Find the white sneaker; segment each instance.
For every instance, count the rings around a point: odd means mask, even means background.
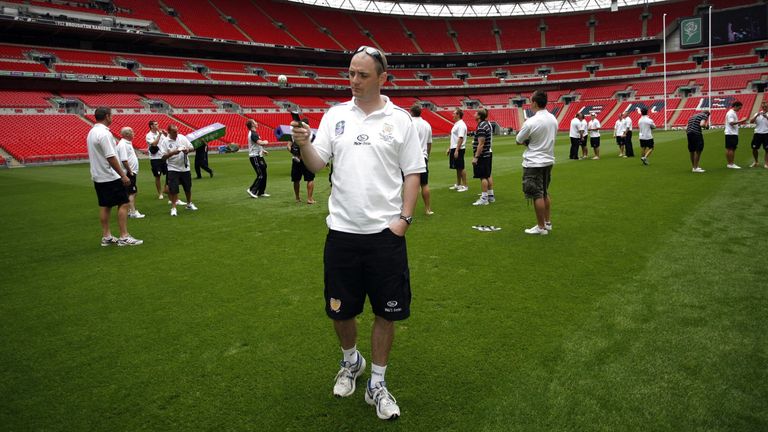
[[[258,195],[254,194],[250,189],[251,188],[247,188],[246,191],[252,198],[258,199]]]
[[[552,231],[552,223],[550,222],[545,222],[545,229],[548,231]]]
[[[105,247],[118,244],[118,240],[116,237],[110,236],[112,237],[102,237],[101,242],[102,243],[100,243],[102,247]]]
[[[370,379],[366,386],[365,400],[368,404],[376,407],[376,412],[378,417],[383,420],[392,420],[397,419],[400,415],[400,409],[395,398],[387,389],[385,382],[378,382],[374,388],[370,388]]]
[[[764,167],[766,169],[768,169],[768,164],[765,164]]]
[[[137,210],[132,213],[129,213],[129,217],[131,218],[138,219],[145,218],[146,215],[142,214]]]
[[[177,199],[176,204],[178,205],[182,205],[182,206],[187,204],[187,203],[180,199]],[[168,204],[172,204],[172,203],[169,199]]]
[[[129,235],[129,236],[123,238],[119,238],[117,242],[118,247],[119,246],[134,246],[143,244],[143,240],[136,239]]]
[[[272,195],[265,193],[262,194],[258,196],[261,198],[268,197],[269,197]]]
[[[594,160],[599,160],[600,158],[599,156],[595,156],[590,159]]]
[[[750,168],[754,168],[759,166],[759,163],[757,161],[753,161],[751,165],[750,164]]]
[[[455,190],[459,189],[459,185],[455,184],[453,186],[449,187],[449,190]]]
[[[335,378],[335,384],[333,390],[334,397],[346,397],[352,395],[356,388],[356,380],[364,371],[366,366],[366,362],[362,355],[358,352],[358,361],[354,364],[341,360],[341,368]]]
[[[489,204],[489,201],[486,199],[480,198],[471,205],[476,206],[485,206]]]
[[[177,216],[177,210],[176,208],[172,208],[170,212],[170,216],[175,216],[173,217]]]
[[[539,228],[538,225],[534,225],[533,227],[525,230],[526,235],[527,234],[536,235],[548,235],[549,231],[545,228]]]
[[[741,167],[735,164],[727,164],[727,168],[730,169],[741,169]]]
[[[694,173],[703,173],[707,171],[699,167],[696,168],[693,168],[692,171]]]
[[[194,204],[190,202],[191,203],[187,204],[185,208],[188,210],[195,211],[199,210],[198,209]]]
[[[488,195],[488,201],[489,203],[493,203],[497,200],[495,200],[495,195]]]
[[[159,201],[160,200],[164,199],[164,197],[161,193],[158,197]]]
[[[458,192],[465,192],[469,190],[468,186],[460,186],[456,189],[457,191]]]

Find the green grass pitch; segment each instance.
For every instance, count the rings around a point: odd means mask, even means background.
[[[341,354],[322,301],[322,256],[329,189],[326,172],[318,174],[315,206],[293,203],[287,151],[273,151],[268,157],[270,198],[253,200],[244,191],[254,177],[245,153],[210,157],[216,176],[194,181],[194,201],[201,210],[170,217],[167,203],[157,199],[147,161],[141,160],[138,207],[148,218],[129,222],[130,233],[146,242],[134,248],[101,248],[96,199],[86,164],[0,170],[0,342],[0,430],[105,431],[218,430],[245,431],[768,431],[768,241],[768,169],[726,170],[722,131],[709,131],[702,161],[706,174],[692,174],[683,132],[658,132],[650,166],[643,167],[639,159],[619,159],[610,133],[603,133],[603,160],[568,161],[567,136],[559,136],[552,185],[554,231],[547,237],[527,237],[522,230],[535,224],[534,212],[521,193],[521,149],[509,138],[494,138],[495,205],[472,207],[480,184],[471,178],[469,193],[449,191],[454,175],[447,167],[444,139],[435,142],[430,173],[434,215],[425,217],[421,201],[408,237],[413,293],[412,318],[399,324],[386,380],[403,410],[395,424],[379,421],[360,390],[342,401],[330,395]],[[360,317],[360,350],[370,359],[370,310]],[[743,129],[736,163],[749,165],[751,131]],[[477,232],[471,225],[502,226],[498,233]]]

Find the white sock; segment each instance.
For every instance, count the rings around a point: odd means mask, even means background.
[[[494,192],[493,189],[489,189],[488,192],[488,196],[494,196]]]
[[[358,353],[356,345],[353,346],[353,347],[347,350],[346,350],[342,348],[343,356],[343,360],[348,363],[353,364],[357,363],[358,359]]]
[[[380,366],[372,363],[370,383],[371,388],[375,387],[378,382],[384,382],[385,378],[385,374],[387,366]]]
[[[481,194],[481,198],[482,200],[486,200],[488,199],[488,195],[490,195],[486,192],[482,192]]]

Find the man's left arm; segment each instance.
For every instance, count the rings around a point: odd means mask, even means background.
[[[405,176],[403,184],[403,206],[400,214],[407,217],[412,217],[413,215],[420,187],[420,173],[413,173]],[[390,230],[395,234],[399,236],[404,236],[409,226],[409,225],[404,219],[398,219],[389,226]]]

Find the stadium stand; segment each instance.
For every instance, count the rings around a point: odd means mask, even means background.
[[[48,92],[26,91],[8,91],[4,90],[0,92],[0,107],[5,108],[52,108],[52,105],[48,99],[54,96]]]
[[[0,146],[15,159],[24,164],[82,159],[87,157],[86,143],[84,138],[92,127],[79,116],[72,114],[59,114],[55,115],[41,114],[27,114],[22,116],[18,115],[0,115]],[[66,131],[70,139],[63,139],[61,134],[52,134],[51,131]],[[20,122],[23,122],[24,127],[19,127]]]
[[[448,24],[457,35],[456,36],[461,52],[470,52],[497,51],[498,49],[495,35],[493,33],[493,22],[488,20],[449,20]]]
[[[289,45],[304,46],[309,46],[324,49],[339,50],[340,48],[338,44],[326,34],[321,32],[313,21],[298,7],[291,4],[281,3],[276,3],[269,1],[257,2],[257,6],[263,10],[273,21],[282,23],[288,33],[302,43],[292,43]],[[270,30],[271,31],[283,31],[281,30]]]
[[[223,20],[222,15],[213,3],[206,0],[163,0],[164,5],[174,8],[183,22],[195,35],[207,37],[244,41],[249,39],[239,31],[231,24]]]
[[[643,82],[637,82],[631,83],[631,88],[635,93],[635,97],[645,97],[650,96],[663,95],[664,91],[664,81],[645,81]],[[676,89],[681,86],[688,85],[691,80],[689,79],[679,79],[675,80],[667,80],[667,90],[670,95],[675,94]]]
[[[243,108],[254,108],[258,109],[269,108],[273,109],[277,107],[274,100],[265,96],[254,96],[232,95],[216,95],[215,98],[219,100],[230,101],[238,105]]]
[[[516,18],[497,18],[495,21],[500,33],[499,37],[502,49],[507,50],[517,50],[535,47],[537,48],[542,46],[541,39],[541,33],[539,30],[539,20],[531,18],[524,19]]]
[[[617,91],[625,90],[627,86],[625,83],[620,85],[616,85],[599,87],[585,88],[577,91],[581,96],[581,100],[602,99],[612,98]]]
[[[208,78],[197,72],[193,71],[171,70],[147,69],[141,69],[139,72],[143,77],[148,78],[168,79],[183,80],[208,80]]]
[[[405,31],[399,19],[395,17],[381,16],[359,14],[354,17],[360,25],[366,30],[370,32],[374,41],[386,52],[391,53],[406,53],[415,52],[416,49],[411,39],[406,36]]]
[[[548,28],[545,34],[546,46],[550,47],[557,46],[575,44],[583,44],[589,42],[589,27],[587,26],[588,16],[584,14],[572,16],[549,16],[542,19]]]
[[[165,94],[148,94],[145,95],[149,99],[166,101],[171,106],[177,108],[218,108],[218,106],[212,102],[210,96],[200,95],[187,95]]]
[[[113,108],[136,108],[140,109],[146,107],[140,102],[141,96],[134,94],[96,93],[74,94],[62,93],[61,96],[68,99],[78,99],[83,102],[86,106],[93,108],[103,106],[107,106]]]
[[[518,130],[520,126],[518,119],[518,108],[499,108],[497,109],[490,109],[488,119],[489,121],[498,123],[501,127],[511,129]]]
[[[235,19],[238,27],[249,36],[252,40],[272,44],[289,46],[298,45],[297,41],[288,34],[275,26],[274,22],[267,16],[253,3],[249,1],[233,0],[216,0],[215,4],[222,13]]]
[[[116,138],[120,138],[120,130],[124,127],[131,127],[134,131],[134,139],[132,143],[134,147],[143,151],[147,151],[147,146],[145,137],[149,130],[149,120],[157,121],[160,128],[165,129],[171,124],[176,124],[180,134],[189,134],[194,129],[165,114],[154,113],[152,114],[126,114],[117,112],[113,112],[113,123],[108,127]],[[85,117],[91,122],[95,122],[95,118],[90,114]]]
[[[637,125],[637,122],[641,116],[640,111],[642,107],[648,108],[648,115],[654,122],[658,128],[663,128],[664,124],[664,100],[648,100],[646,99],[620,103],[618,110],[615,112],[629,112],[634,125]],[[681,100],[678,98],[667,99],[667,118],[671,119],[675,110],[679,105]],[[604,125],[606,129],[612,129],[613,122],[609,121],[610,124]]]
[[[728,75],[720,76],[712,76],[712,91],[735,90],[743,90],[748,89],[748,87],[752,81],[760,79],[762,74],[760,73],[753,73],[749,74]],[[702,86],[701,91],[706,94],[709,90],[709,81],[704,78],[699,78],[695,81]]]
[[[746,109],[751,111],[751,107],[755,104],[756,94],[751,94],[712,96],[711,101],[709,97],[693,97],[688,99],[683,110],[674,122],[674,126],[679,127],[685,127],[689,118],[696,113],[702,110],[709,109],[711,110],[710,124],[720,126],[724,124],[726,114],[732,102],[736,100],[741,101]]]
[[[373,42],[363,34],[362,30],[350,15],[343,12],[331,11],[324,9],[313,9],[309,16],[313,20],[322,28],[326,28],[330,31],[330,35],[340,44],[342,48],[352,52],[360,46],[374,46]]]
[[[600,12],[593,14],[596,21],[594,32],[594,42],[601,42],[625,39],[639,38],[643,36],[642,32],[643,22],[641,16],[642,8],[631,8],[614,12]]]
[[[107,77],[131,77],[136,79],[137,75],[127,68],[121,67],[94,66],[57,64],[55,67],[55,71],[59,73],[82,75],[100,76]]]
[[[26,72],[45,73],[49,73],[51,72],[47,67],[40,63],[20,61],[16,60],[12,61],[4,61],[0,61],[0,71]]]
[[[402,21],[407,30],[414,34],[416,41],[422,52],[435,53],[441,53],[458,52],[453,40],[448,34],[448,28],[445,20],[441,19],[411,18],[403,18]]]
[[[587,113],[595,115],[601,124],[605,123],[605,118],[613,109],[617,102],[615,99],[603,99],[605,100],[582,101],[578,101],[570,104],[564,115],[560,120],[558,129],[562,131],[569,130],[570,124],[571,121],[578,112]]]
[[[154,23],[160,31],[170,34],[186,35],[190,34],[182,24],[175,18],[170,16],[160,7],[160,3],[156,0],[113,0],[116,6],[122,9],[126,9],[130,11],[129,13],[118,12],[116,15],[131,18],[146,20]]]

